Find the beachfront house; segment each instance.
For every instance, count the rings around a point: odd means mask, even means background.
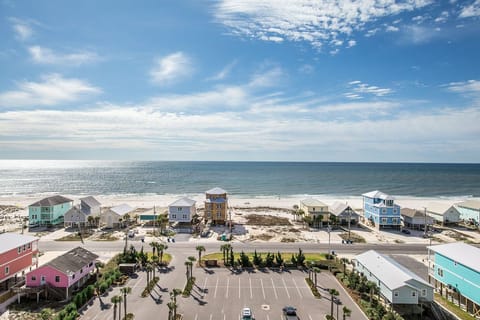
[[[480,222],[480,201],[476,200],[469,200],[462,202],[455,205],[455,206],[460,213],[460,219],[464,221],[465,221],[465,223],[473,225],[478,226]]]
[[[425,302],[429,302],[433,301],[433,286],[388,256],[381,254],[373,250],[367,251],[354,257],[355,269],[366,277],[370,281],[374,282],[379,288],[380,295],[387,303],[398,306],[405,305],[417,305]]]
[[[94,223],[94,221],[88,221],[91,216],[90,220],[94,219],[100,216],[100,203],[92,196],[80,199],[80,204],[73,207],[65,213],[64,220],[64,227],[76,227],[81,228],[87,226],[90,222]]]
[[[408,228],[420,230],[424,230],[425,226],[430,226],[434,224],[434,219],[430,216],[427,215],[425,211],[415,209],[407,208],[401,208],[401,217],[403,222],[403,226]]]
[[[428,216],[432,217],[435,221],[437,223],[444,225],[453,224],[457,224],[460,220],[460,212],[452,205],[439,202],[433,202],[428,204],[426,208]]]
[[[69,299],[74,291],[82,287],[89,278],[91,273],[95,268],[95,262],[98,257],[97,255],[81,247],[77,247],[28,273],[26,277],[26,287],[37,287],[45,285],[48,291],[52,293],[61,299]]]
[[[67,198],[60,195],[45,198],[32,204],[28,207],[29,211],[29,227],[44,226],[52,226],[62,224],[64,220],[64,216],[67,211],[72,208],[73,200]]]
[[[335,216],[335,219],[339,225],[348,225],[350,220],[350,225],[354,225],[358,223],[359,219],[359,215],[358,214],[351,206],[346,203],[345,203],[337,201],[330,205],[329,207],[329,211],[331,216]]]
[[[471,245],[459,242],[445,244],[435,245],[428,247],[429,280],[434,286],[437,292],[448,300],[455,300],[455,303],[459,305],[470,313],[477,317],[480,316],[480,249]]]
[[[100,222],[108,228],[117,228],[122,226],[127,219],[127,214],[129,218],[129,216],[133,213],[134,209],[127,204],[122,204],[117,206],[106,209],[101,215]]]
[[[7,290],[9,289],[11,285],[16,283],[18,274],[22,274],[27,270],[31,270],[31,266],[38,266],[38,238],[32,236],[13,233],[1,233],[0,238],[0,291]]]
[[[329,214],[328,205],[316,199],[311,198],[307,198],[300,201],[299,210],[302,210],[305,216],[309,218],[314,226],[319,227],[323,227],[324,224],[328,224],[329,220]]]
[[[401,218],[400,207],[395,202],[395,198],[377,190],[363,194],[363,202],[364,218],[366,222],[374,226],[378,229],[388,228],[395,229],[400,229],[401,225]]]
[[[227,192],[220,188],[216,187],[207,191],[206,192],[206,199],[204,203],[205,207],[205,213],[204,218],[207,222],[210,221],[214,224],[225,224],[227,220],[228,201]]]
[[[170,223],[190,223],[193,217],[196,213],[196,201],[188,198],[184,197],[177,200],[169,205],[168,210],[168,217]]]

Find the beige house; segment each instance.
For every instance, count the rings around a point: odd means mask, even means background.
[[[318,227],[323,227],[324,224],[328,224],[330,214],[328,209],[328,205],[316,199],[308,198],[300,201],[299,210],[302,210],[306,216],[310,217],[312,221],[312,224]]]

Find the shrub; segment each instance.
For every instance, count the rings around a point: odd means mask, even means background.
[[[311,290],[313,295],[317,298],[321,298],[321,295],[313,282],[310,278],[305,278],[306,281]]]

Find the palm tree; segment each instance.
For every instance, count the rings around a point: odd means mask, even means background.
[[[303,219],[304,224],[304,228],[306,228],[306,226],[311,224],[312,222],[312,217],[308,215],[309,216],[304,216]]]
[[[96,275],[96,280],[98,283],[99,272],[99,268],[103,266],[103,263],[99,261],[97,261],[96,263],[95,261]]]
[[[158,248],[159,244],[158,242],[153,241],[148,244],[152,247],[152,255],[156,255],[155,254],[156,251],[154,251]]]
[[[181,294],[183,290],[175,288],[170,292],[171,303],[170,301],[167,305],[169,309],[169,315],[172,314],[174,319],[176,320],[176,316],[178,304],[177,303],[177,296]]]
[[[165,252],[168,248],[169,247],[165,244],[160,243],[159,245],[158,243],[157,250],[158,251],[160,258],[160,263],[162,266],[163,262],[163,258],[164,250]]]
[[[114,305],[113,312],[114,314],[113,319],[115,320],[116,318],[117,308],[117,304],[120,302],[121,296],[116,295],[111,298],[111,301]]]
[[[202,252],[207,250],[206,249],[204,246],[200,245],[196,246],[196,248],[198,252],[198,263],[200,267],[201,265],[201,260]]]
[[[305,214],[305,212],[301,209],[300,208],[297,212],[297,216],[300,216],[302,219],[302,221]]]
[[[335,288],[334,290],[333,288],[329,290],[329,292],[331,296],[331,313],[330,315],[333,319],[333,311],[334,297],[335,297],[339,295],[339,293]]]
[[[298,214],[299,206],[295,204],[294,206],[293,204],[293,211],[292,213],[294,217],[294,221],[296,221],[296,218]]]
[[[227,254],[228,254],[231,247],[231,245],[229,244],[223,244],[220,248],[223,254],[223,261],[224,265],[226,264],[226,260]]]
[[[100,218],[101,217],[97,216],[94,218],[96,227],[98,228],[100,223]]]
[[[153,268],[151,264],[149,263],[148,262],[146,266],[145,269],[146,267],[147,277],[147,288],[149,283],[150,283],[150,278],[149,280],[150,275],[150,271],[151,272]]]
[[[186,267],[186,272],[187,282],[190,278],[190,267],[192,264],[192,262],[188,260],[184,262],[184,264]]]
[[[157,268],[158,264],[158,256],[154,255],[153,257],[152,255],[152,263],[151,261],[153,273],[153,278],[155,278],[155,269]]]
[[[320,268],[317,267],[313,267],[312,270],[314,274],[314,277],[315,281],[314,279],[315,289],[317,286],[317,274],[321,272]]]
[[[352,312],[352,311],[345,306],[344,306],[342,310],[343,312],[343,320],[346,320],[346,317],[350,317]]]
[[[159,226],[160,230],[160,235],[163,234],[163,228],[166,227],[167,224],[169,220],[168,221],[168,216],[165,214],[159,214],[157,218],[157,222]]]
[[[93,216],[89,215],[87,219],[89,227],[90,227],[91,229],[94,224],[95,218]]]
[[[169,313],[168,320],[174,320],[176,318],[176,314],[177,304],[175,302],[171,301],[167,303],[167,306],[169,310]]]
[[[194,277],[193,276],[193,264],[196,260],[196,258],[192,256],[190,256],[186,259],[188,259],[190,263],[190,278]]]
[[[127,312],[127,294],[130,294],[132,290],[132,288],[130,287],[124,287],[120,289],[120,291],[123,295],[124,305],[124,314],[126,318]]]

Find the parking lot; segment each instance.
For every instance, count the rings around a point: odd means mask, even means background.
[[[179,299],[179,311],[183,314],[185,319],[202,320],[217,320],[240,319],[240,313],[243,307],[248,307],[252,309],[255,319],[260,320],[282,320],[282,307],[290,305],[296,307],[300,319],[313,320],[324,319],[326,314],[330,314],[331,303],[330,296],[327,291],[322,289],[335,288],[340,292],[339,298],[342,304],[338,306],[338,317],[342,318],[342,309],[345,304],[352,312],[352,317],[356,319],[366,319],[358,308],[330,274],[324,273],[318,274],[318,283],[322,298],[318,299],[314,297],[305,281],[308,274],[297,270],[285,272],[262,271],[233,273],[225,269],[219,269],[209,270],[197,269],[194,275],[197,280],[192,295],[188,298]],[[337,316],[337,306],[334,304],[334,315]]]

